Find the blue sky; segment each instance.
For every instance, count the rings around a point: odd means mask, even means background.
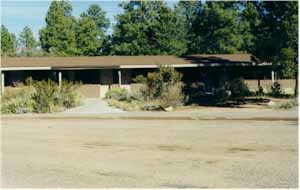
[[[49,7],[51,1],[49,0],[1,0],[1,23],[5,25],[11,33],[12,32],[18,36],[20,32],[25,26],[29,26],[32,30],[36,38],[38,37],[38,32],[41,27],[45,26],[45,16]],[[99,4],[102,8],[105,12],[106,10],[107,16],[112,24],[115,23],[114,16],[122,12],[122,9],[118,5],[121,1],[100,1],[92,0],[88,1],[78,0],[70,0],[73,7],[73,14],[76,18],[84,11],[88,8],[90,4]],[[168,5],[172,6],[178,1],[167,1]],[[110,27],[109,32],[112,31]]]

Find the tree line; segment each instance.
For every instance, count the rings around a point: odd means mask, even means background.
[[[116,15],[116,23],[113,27],[113,32],[109,35],[107,31],[110,25],[109,20],[99,5],[93,4],[76,19],[72,14],[72,5],[67,1],[52,1],[45,18],[46,26],[39,30],[39,40],[36,40],[30,28],[26,26],[18,37],[8,31],[5,26],[1,25],[1,54],[5,56],[86,56],[109,55],[168,55],[205,54],[250,53],[255,56],[258,62],[272,62],[275,68],[280,68],[284,77],[293,77],[297,75],[298,49],[298,3],[291,1],[254,1],[218,2],[208,1],[204,2],[198,1],[180,1],[172,8],[162,1],[132,1],[120,3],[124,13]]]

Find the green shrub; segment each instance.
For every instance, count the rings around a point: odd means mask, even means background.
[[[193,82],[192,84],[188,85],[185,86],[184,91],[187,96],[187,101],[190,103],[196,103],[200,102],[200,101],[205,95],[205,84],[202,82]]]
[[[135,87],[131,86],[130,98],[133,100],[141,101],[145,101],[146,100],[147,88],[145,85],[142,84],[141,83],[137,89],[136,85],[138,84],[135,84]]]
[[[36,93],[32,97],[34,102],[33,109],[34,107],[34,112],[41,113],[50,113],[56,111],[61,111],[60,109],[62,104],[59,92],[59,88],[57,83],[51,80],[47,80],[49,81],[36,81],[32,84],[35,89],[36,89]]]
[[[264,95],[264,91],[262,87],[260,86],[258,90],[256,91],[256,95],[259,96],[263,96]]]
[[[162,110],[162,107],[161,107],[159,102],[157,101],[148,101],[150,102],[146,102],[145,105],[144,103],[141,109],[145,111],[158,111]]]
[[[276,82],[273,83],[271,87],[271,96],[276,97],[280,97],[278,96],[282,95],[281,87],[280,83],[276,81]]]
[[[63,81],[60,89],[58,85],[55,81],[47,80],[49,81],[36,81],[32,83],[33,87],[36,89],[36,93],[33,96],[34,104],[33,109],[34,107],[34,112],[41,113],[48,113],[60,111],[65,110],[63,109],[74,107],[80,105],[81,101],[81,97],[80,96],[77,92],[76,90],[79,86],[79,84],[75,84],[71,82]]]
[[[105,97],[109,99],[113,99],[121,101],[130,101],[130,95],[128,91],[126,89],[122,88],[113,88],[109,90],[105,95]]]
[[[250,95],[250,91],[247,85],[242,78],[236,78],[232,80],[229,82],[228,91],[229,89],[231,93],[231,97],[234,98],[238,98],[248,96]]]
[[[158,71],[150,73],[146,76],[148,77],[138,76],[133,80],[140,83],[138,89],[134,90],[130,93],[125,89],[120,88],[116,88],[109,90],[106,94],[108,104],[121,108],[125,110],[134,110],[138,109],[147,110],[161,110],[170,106],[175,107],[182,104],[184,99],[184,96],[182,91],[183,85],[180,81],[183,76],[173,68],[169,67],[164,67],[160,66]]]
[[[61,88],[58,87],[57,83],[50,80],[46,81],[37,81],[29,80],[25,82],[31,86],[24,86],[20,90],[13,92],[5,92],[5,95],[1,97],[2,102],[1,113],[26,113],[31,112],[44,113],[48,113],[57,111],[61,111],[67,108],[78,106],[80,104],[81,98],[76,90],[79,85],[63,81]]]
[[[135,82],[139,82],[146,85],[147,88],[145,90],[145,96],[147,96],[147,99],[159,98],[164,90],[170,86],[174,85],[180,82],[182,78],[182,74],[176,71],[173,67],[163,66],[159,66],[159,67],[158,71],[149,73],[148,72],[147,77],[144,77],[140,75],[135,78],[134,80]]]
[[[298,102],[297,99],[291,99],[293,100],[289,100],[281,103],[275,104],[275,108],[280,109],[290,109],[298,106]]]
[[[213,95],[216,101],[225,101],[229,100],[230,96],[231,96],[231,92],[224,87],[219,87],[215,89],[213,93]]]
[[[129,102],[125,101],[121,101],[114,99],[106,99],[106,101],[108,104],[108,105],[127,111],[134,111],[141,110],[142,108],[141,102],[139,101],[133,101]]]
[[[174,107],[179,106],[183,104],[184,96],[182,92],[182,83],[177,83],[165,88],[164,89],[161,93],[161,95],[159,99],[160,106],[164,108],[170,107]]]
[[[64,81],[63,80],[62,85],[60,91],[60,98],[62,102],[63,107],[68,108],[70,108],[78,106],[81,104],[81,100],[82,98],[78,92],[77,91],[77,90],[81,84],[79,83],[75,83]]]
[[[25,87],[23,88],[18,90],[12,91],[7,91],[1,98],[1,112],[4,113],[18,113],[16,114],[32,112],[33,111],[33,107],[34,101],[32,100],[32,96],[34,93],[34,88],[30,87]]]

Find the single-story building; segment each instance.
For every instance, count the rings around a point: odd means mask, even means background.
[[[218,82],[235,77],[242,77],[248,80],[256,86],[258,79],[263,80],[274,81],[274,73],[272,70],[271,63],[263,63],[259,64],[255,62],[250,54],[211,54],[207,55],[191,55],[179,57],[175,56],[106,56],[84,57],[1,57],[1,91],[3,92],[6,86],[15,86],[16,83],[24,82],[27,77],[31,77],[35,80],[46,80],[49,78],[55,80],[60,84],[63,79],[71,81],[81,81],[83,84],[81,88],[82,94],[87,97],[104,97],[106,92],[115,84],[130,90],[133,78],[140,74],[144,75],[156,69],[160,65],[165,65],[174,67],[183,74],[183,81],[187,83],[189,82],[200,81],[205,83],[208,89],[213,88]]]

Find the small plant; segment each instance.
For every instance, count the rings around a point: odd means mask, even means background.
[[[81,98],[76,90],[79,85],[63,81],[61,88],[58,87],[57,83],[50,80],[46,81],[35,81],[28,79],[25,84],[27,85],[20,88],[22,89],[12,93],[6,92],[4,96],[2,96],[1,109],[1,113],[26,113],[31,112],[44,113],[48,113],[52,112],[61,111],[67,108],[78,106],[81,102]]]
[[[230,91],[226,90],[226,88],[224,87],[218,87],[220,88],[216,88],[213,93],[215,100],[219,102],[223,102],[227,101],[230,97],[231,93],[230,95]]]
[[[106,93],[106,97],[108,104],[113,106],[118,107],[124,110],[148,110],[146,111],[155,110],[162,110],[165,108],[172,108],[182,104],[184,99],[184,96],[182,91],[183,85],[180,81],[183,76],[173,68],[160,66],[157,72],[148,73],[147,77],[140,75],[133,80],[139,84],[134,84],[139,87],[132,90],[130,94],[126,89],[120,88],[114,88],[110,90]]]
[[[182,83],[177,83],[164,89],[164,91],[162,91],[159,101],[160,102],[160,106],[164,108],[171,107],[176,107],[182,105],[184,98],[184,96],[182,92]]]
[[[275,108],[280,109],[290,109],[298,106],[298,102],[297,99],[291,99],[293,100],[284,101],[286,102],[279,103],[275,105]]]
[[[260,85],[259,88],[256,92],[256,95],[259,96],[263,96],[264,95],[264,91],[262,87]]]
[[[6,91],[4,95],[1,98],[1,112],[4,113],[14,113],[18,114],[31,112],[33,111],[33,107],[34,101],[32,100],[32,96],[34,93],[34,89],[31,87],[24,87],[24,88],[12,91]]]
[[[231,93],[231,97],[234,98],[239,98],[243,97],[248,96],[250,95],[250,91],[248,87],[242,78],[236,78],[232,80],[229,83],[228,91],[229,89]]]
[[[271,95],[274,97],[278,97],[282,94],[281,87],[280,83],[277,81],[276,82],[275,81],[271,87]]]
[[[183,103],[184,97],[182,90],[184,85],[181,82],[182,74],[176,71],[173,67],[168,67],[160,66],[157,72],[148,73],[147,77],[137,76],[133,81],[138,82],[146,86],[140,90],[140,95],[144,95],[144,98],[140,98],[149,103],[154,100],[158,100],[159,107],[164,107],[162,108],[171,107],[175,107]]]
[[[205,84],[202,82],[193,82],[193,83],[189,85],[185,85],[184,91],[187,96],[187,102],[192,103],[196,103],[200,102],[200,101],[205,95]]]
[[[49,80],[47,81],[37,81],[33,83],[34,88],[36,89],[36,93],[32,97],[34,101],[34,112],[43,113],[50,113],[55,111],[59,111],[59,107],[62,103],[59,98],[59,88],[56,82]]]
[[[121,101],[130,101],[130,95],[128,91],[126,89],[122,88],[114,88],[110,90],[106,93],[105,97],[109,99],[113,99]]]
[[[159,98],[164,90],[170,86],[175,85],[175,84],[180,82],[182,78],[182,74],[178,72],[172,67],[159,66],[159,67],[158,71],[149,73],[148,72],[147,77],[144,77],[140,75],[135,78],[134,81],[146,85],[147,89],[146,87],[145,95],[148,99]]]

